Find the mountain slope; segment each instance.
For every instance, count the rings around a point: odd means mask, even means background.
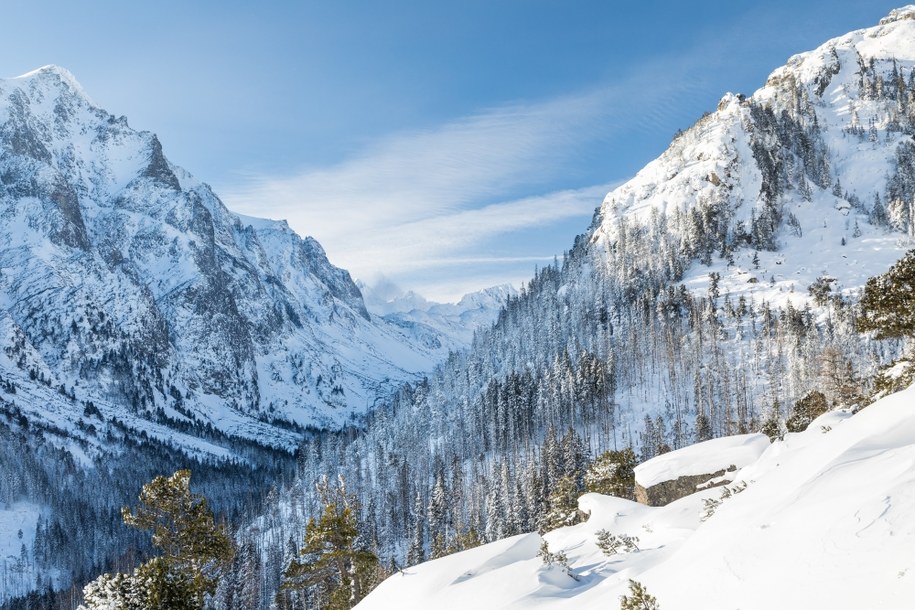
[[[0,83],[0,212],[0,320],[8,329],[5,352],[15,367],[0,372],[25,384],[33,377],[84,400],[109,401],[144,419],[209,425],[228,434],[291,447],[296,443],[280,428],[271,434],[267,424],[337,428],[370,408],[379,397],[430,368],[449,351],[433,340],[417,341],[400,327],[370,315],[348,273],[331,265],[316,240],[298,237],[285,223],[243,217],[229,212],[207,185],[167,161],[154,134],[132,131],[125,121],[95,106],[68,72],[52,66]]]
[[[915,508],[915,414],[912,410],[915,387],[881,400],[858,414],[831,413],[814,422],[806,432],[793,434],[771,446],[758,460],[737,472],[733,489],[747,488],[723,500],[708,519],[704,499],[720,500],[721,488],[696,493],[659,509],[592,493],[581,498],[579,506],[590,514],[587,522],[545,534],[551,552],[566,552],[575,581],[558,566],[547,567],[537,555],[541,538],[536,534],[525,534],[420,565],[392,576],[358,605],[358,609],[387,608],[524,608],[541,607],[587,609],[613,607],[620,595],[629,594],[628,579],[639,580],[657,597],[661,608],[903,608],[915,597],[915,565],[910,551],[915,541],[915,527],[908,517]],[[597,547],[598,530],[639,537],[638,550],[606,556]]]
[[[228,211],[209,187],[167,160],[156,135],[131,129],[125,120],[96,106],[66,69],[48,66],[18,78],[0,80],[0,504],[0,523],[23,522],[26,532],[0,527],[0,548],[16,551],[0,557],[0,605],[13,596],[46,587],[65,588],[110,566],[114,558],[148,550],[148,541],[120,525],[119,508],[135,499],[141,484],[154,476],[189,467],[214,508],[234,520],[259,506],[265,490],[291,471],[297,449],[307,435],[348,426],[407,381],[417,382],[458,345],[428,325],[420,331],[370,315],[350,274],[331,265],[317,241],[297,236],[285,223],[241,216]]]
[[[814,392],[821,392],[831,410],[867,405],[874,375],[904,352],[902,341],[877,341],[856,331],[857,303],[865,278],[883,272],[912,245],[915,157],[915,7],[905,7],[876,26],[842,36],[788,61],[754,96],[726,95],[718,108],[676,138],[661,157],[606,197],[590,226],[558,264],[546,267],[508,303],[491,329],[476,334],[471,351],[453,355],[429,380],[398,395],[390,407],[374,412],[364,433],[351,439],[317,438],[310,442],[293,488],[306,491],[319,476],[343,474],[361,501],[367,536],[376,543],[384,562],[413,563],[445,547],[457,550],[475,535],[489,542],[545,525],[556,496],[580,491],[588,460],[606,451],[631,447],[639,460],[711,438],[766,429],[779,434],[797,402]],[[305,523],[285,522],[282,537],[295,536]],[[319,513],[318,501],[304,492],[308,508],[301,518]]]
[[[608,262],[626,227],[638,226],[652,234],[652,245],[661,245],[651,264],[695,289],[707,289],[711,272],[721,274],[720,292],[784,306],[789,298],[801,308],[809,299],[807,288],[821,275],[834,279],[833,291],[853,295],[869,277],[887,268],[898,256],[900,248],[915,232],[912,215],[915,192],[912,137],[915,132],[915,72],[915,9],[908,7],[894,11],[880,25],[833,39],[813,51],[796,55],[770,75],[765,85],[751,96],[726,94],[717,108],[674,139],[668,151],[604,199],[590,236],[592,255]],[[688,264],[697,258],[704,266]],[[752,263],[755,250],[759,263]]]
[[[369,311],[419,337],[426,336],[443,344],[453,351],[465,348],[471,344],[475,332],[489,327],[497,318],[500,311],[510,297],[517,297],[517,292],[510,284],[500,285],[464,295],[457,303],[440,303],[432,302],[411,291],[405,293],[395,285],[388,282],[375,287],[359,284]]]

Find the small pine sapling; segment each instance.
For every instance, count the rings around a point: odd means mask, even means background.
[[[597,545],[604,555],[611,556],[620,553],[625,553],[639,550],[638,544],[639,540],[638,537],[625,534],[616,535],[604,529],[597,531]]]
[[[568,563],[568,559],[564,551],[553,552],[549,550],[548,542],[544,539],[541,543],[538,555],[542,560],[544,565],[551,567],[554,565],[558,566],[562,571],[575,581],[579,581],[579,577],[573,573],[571,568]]]
[[[648,593],[644,586],[637,581],[630,579],[629,582],[630,591],[629,595],[624,595],[620,597],[620,610],[660,610],[660,607],[655,597]]]
[[[719,499],[711,498],[707,498],[703,500],[703,511],[700,517],[700,521],[704,522],[713,516],[715,512],[725,500],[730,499],[733,495],[743,492],[747,487],[747,482],[742,481],[732,486],[722,486]]]

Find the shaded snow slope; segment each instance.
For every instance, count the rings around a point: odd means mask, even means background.
[[[699,492],[664,507],[651,508],[620,499],[591,494],[581,497],[580,507],[591,514],[586,523],[549,532],[545,537],[552,551],[565,551],[577,582],[555,567],[547,569],[536,555],[540,540],[536,534],[521,535],[410,568],[387,579],[358,606],[359,610],[379,608],[552,608],[599,609],[614,608],[620,595],[628,593],[628,578],[642,582],[664,608],[739,608],[743,610],[776,608],[908,608],[915,597],[915,522],[910,518],[915,508],[915,387],[885,398],[850,418],[842,413],[828,413],[803,433],[790,434],[737,473],[731,496],[723,500],[710,515],[704,499],[721,499],[721,488]],[[599,529],[639,537],[639,550],[606,557],[595,545]]]

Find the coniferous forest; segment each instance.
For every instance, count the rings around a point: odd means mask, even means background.
[[[800,429],[827,409],[860,410],[893,383],[880,373],[904,355],[913,330],[910,318],[900,315],[911,303],[911,254],[886,274],[850,290],[827,273],[795,273],[786,252],[827,227],[837,258],[871,237],[893,243],[900,258],[915,234],[915,66],[858,56],[851,67],[834,49],[812,80],[802,82],[790,72],[775,72],[763,97],[732,96],[675,139],[659,161],[665,180],[650,184],[651,175],[610,195],[569,250],[507,299],[493,326],[477,330],[469,349],[454,352],[429,375],[381,397],[374,408],[341,429],[294,429],[304,438],[297,451],[283,451],[188,423],[186,433],[230,447],[231,457],[198,456],[102,417],[90,402],[83,405],[85,428],[111,450],[100,452],[63,430],[33,423],[0,393],[0,507],[23,501],[44,507],[32,542],[0,566],[0,587],[33,592],[3,601],[2,610],[106,606],[82,596],[82,587],[101,575],[158,569],[163,582],[186,587],[197,608],[349,608],[386,577],[418,563],[520,533],[553,529],[582,520],[575,501],[586,490],[632,497],[632,468],[638,463],[703,440],[759,431],[774,439]],[[220,566],[193,583],[173,578],[190,554],[156,564],[162,542],[122,523],[122,507],[135,506],[144,484],[185,468],[193,473],[191,500],[210,531],[231,531],[233,550],[207,555]],[[850,150],[885,150],[889,161],[877,192],[855,191]],[[829,83],[852,70],[847,86],[855,90],[843,128],[827,125]],[[690,164],[709,160],[703,146],[713,139],[723,163],[691,175]],[[106,596],[132,587],[129,580],[105,577]],[[656,195],[676,179],[696,185],[692,191]],[[16,394],[16,383],[0,378],[2,393]]]

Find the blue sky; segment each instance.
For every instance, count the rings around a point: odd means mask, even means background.
[[[528,0],[263,2],[162,0],[153,3],[13,1],[4,3],[0,76],[14,76],[51,62],[69,68],[96,102],[114,114],[126,114],[132,127],[157,132],[169,158],[211,184],[230,209],[252,215],[287,219],[298,232],[318,238],[333,261],[369,283],[381,275],[434,299],[453,300],[464,292],[508,281],[518,284],[570,246],[576,234],[584,232],[604,194],[662,152],[677,129],[686,128],[727,91],[751,93],[787,58],[847,31],[875,24],[896,5],[866,0],[655,2]]]

